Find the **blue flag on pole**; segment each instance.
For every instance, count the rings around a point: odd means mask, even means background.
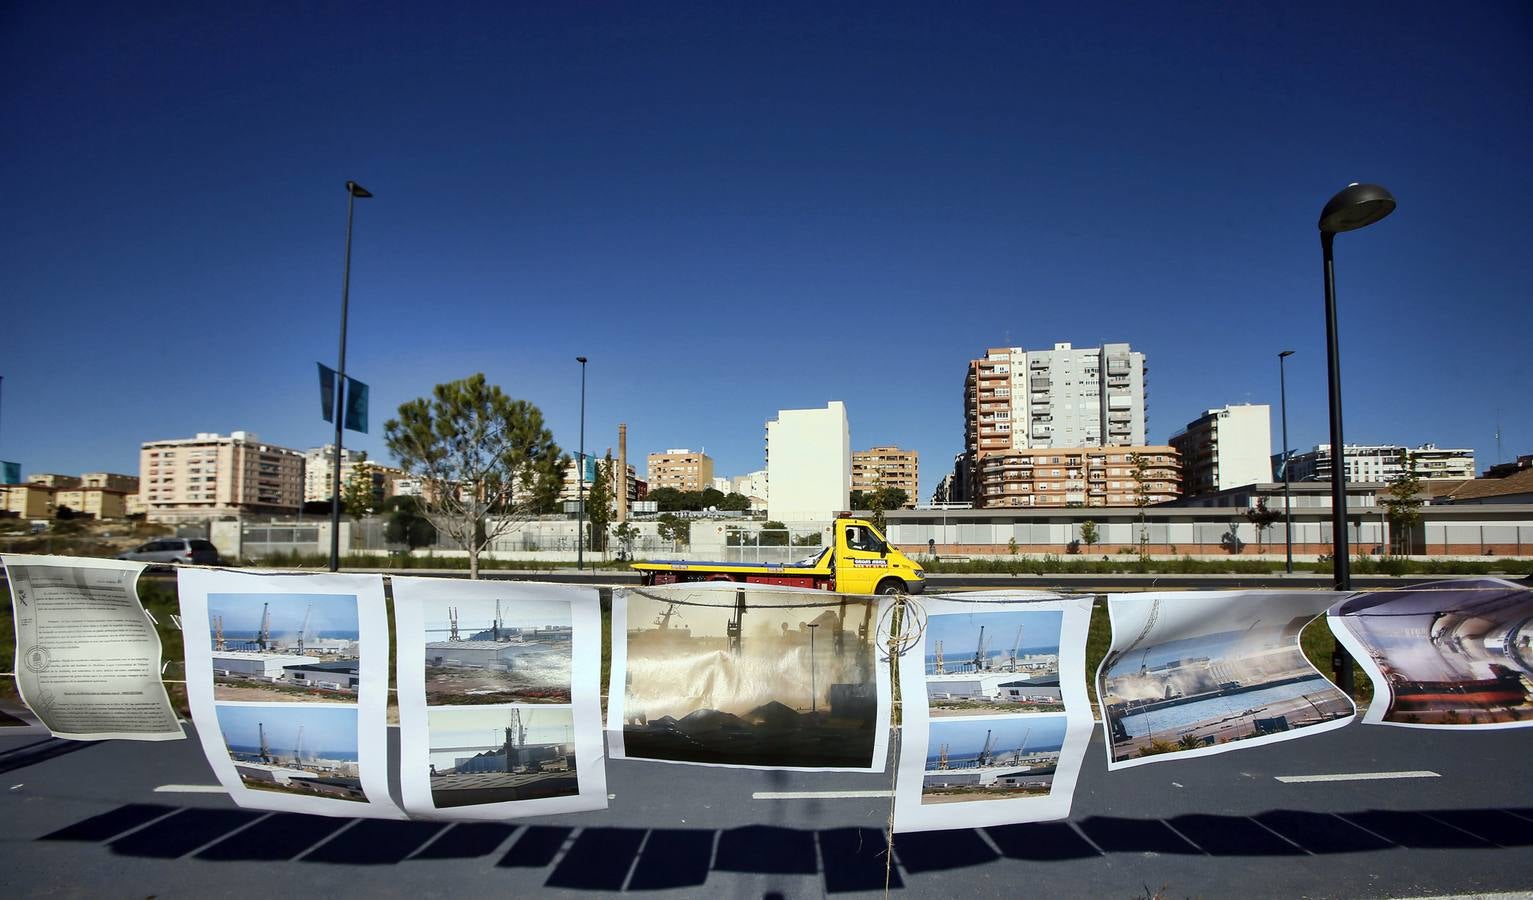
[[[320,383],[323,419],[327,422],[333,422],[333,410],[335,399],[335,371],[329,368],[322,363],[317,363]]]
[[[345,401],[345,428],[365,434],[368,430],[368,385],[347,376],[347,389]]]

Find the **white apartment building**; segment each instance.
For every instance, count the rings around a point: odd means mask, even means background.
[[[1272,480],[1270,406],[1265,404],[1243,404],[1208,410],[1170,438],[1169,444],[1179,452],[1182,466],[1182,496],[1194,496]]]
[[[850,431],[845,405],[842,401],[830,401],[825,409],[780,410],[777,418],[766,422],[767,502],[769,519],[786,522],[826,522],[848,507],[851,487]]]
[[[199,433],[193,438],[152,441],[141,444],[139,493],[150,521],[170,522],[246,512],[261,513],[297,513],[303,501],[304,454],[296,450],[263,443],[254,432],[234,431],[228,437],[213,433]]]
[[[747,497],[760,499],[764,501],[767,495],[767,471],[763,469],[743,475],[735,476],[730,479],[730,492],[737,493]]]
[[[1398,445],[1344,445],[1344,479],[1349,482],[1388,482],[1404,471],[1403,454],[1413,464],[1418,476],[1424,480],[1447,479],[1473,479],[1476,471],[1473,449],[1444,449],[1428,443],[1415,448]],[[1292,456],[1289,477],[1293,481],[1331,481],[1333,463],[1331,444],[1317,444],[1312,451]]]

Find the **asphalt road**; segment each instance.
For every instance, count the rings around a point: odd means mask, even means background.
[[[240,810],[221,794],[155,788],[215,784],[195,739],[169,743],[78,743],[7,731],[0,738],[0,896],[270,897],[275,894],[357,896],[581,895],[596,892],[725,897],[799,897],[882,893],[885,874],[883,827],[888,815],[888,775],[795,774],[620,761],[607,764],[611,806],[604,811],[512,823],[456,824],[346,820]],[[1458,734],[1356,725],[1329,734],[1195,760],[1106,773],[1100,737],[1094,738],[1069,821],[896,836],[890,892],[913,897],[1091,896],[1096,897],[1398,897],[1533,890],[1533,735],[1521,730]],[[1430,777],[1284,782],[1277,777],[1431,771]],[[874,796],[757,798],[760,793],[873,792]]]

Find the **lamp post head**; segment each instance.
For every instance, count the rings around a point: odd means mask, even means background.
[[[583,356],[575,357],[580,364],[585,365],[588,361],[586,357]]]
[[[1280,359],[1283,359],[1289,356],[1294,355],[1295,351],[1290,349],[1288,350],[1283,350],[1278,354]]]
[[[374,195],[362,186],[353,181],[346,181],[346,187],[348,192],[352,197],[362,199],[372,198]]]
[[[1354,183],[1345,188],[1330,199],[1322,210],[1318,224],[1320,231],[1332,234],[1354,230],[1368,226],[1390,214],[1396,208],[1396,201],[1387,189],[1379,185]]]

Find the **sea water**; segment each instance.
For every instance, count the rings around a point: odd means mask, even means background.
[[[1248,710],[1257,710],[1253,715],[1258,718],[1272,715],[1262,707],[1285,703],[1307,693],[1328,695],[1311,697],[1317,703],[1323,703],[1334,691],[1322,676],[1318,675],[1311,679],[1259,690],[1213,697],[1124,717],[1120,720],[1130,737],[1140,737],[1153,732],[1160,734],[1174,734],[1193,725],[1241,715]],[[1300,713],[1313,709],[1306,704]]]

